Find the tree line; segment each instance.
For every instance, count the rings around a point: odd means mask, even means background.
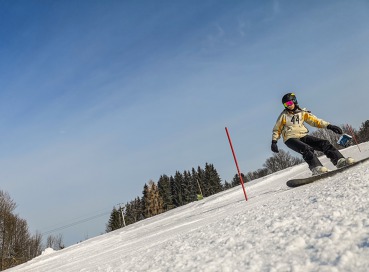
[[[30,235],[26,220],[13,213],[16,207],[16,203],[11,198],[7,192],[0,190],[0,270],[4,270],[27,261],[37,256],[41,253],[41,236],[38,232],[34,235]]]
[[[50,247],[57,250],[58,249],[64,248],[61,235],[56,236],[50,235],[47,238],[46,245],[42,245],[42,235],[38,232],[31,236],[28,226],[27,221],[16,214],[14,212],[17,206],[15,202],[6,191],[0,190],[0,271],[10,268],[28,261],[41,254],[43,249]]]
[[[199,166],[189,171],[185,171],[182,173],[178,171],[172,176],[164,175],[160,176],[157,182],[151,180],[143,186],[142,197],[137,197],[133,200],[125,204],[125,207],[113,208],[109,221],[106,227],[106,233],[122,227],[167,211],[172,209],[220,192],[224,189],[221,179],[213,164],[206,163],[204,169]]]
[[[231,188],[240,184],[240,179],[237,173],[230,182],[226,181],[223,184],[218,173],[213,164],[206,163],[204,170],[199,166],[195,169],[185,171],[182,173],[178,171],[173,176],[161,175],[157,182],[150,180],[143,188],[142,196],[138,197],[122,206],[113,208],[108,222],[106,225],[106,233],[136,222],[203,198]],[[244,183],[304,162],[302,158],[292,156],[289,152],[281,149],[279,153],[275,153],[265,161],[262,168],[249,172],[245,174],[241,173]],[[358,130],[349,125],[341,125],[343,133],[353,136],[353,140],[349,142],[347,146],[369,141],[369,120],[363,122]],[[344,148],[336,143],[340,136],[327,129],[319,129],[310,134],[328,140],[338,149]]]

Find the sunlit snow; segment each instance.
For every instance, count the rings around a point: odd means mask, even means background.
[[[246,203],[240,186],[148,219],[107,234],[87,240],[59,251],[47,250],[41,256],[8,271],[48,271],[206,271],[369,271],[369,160],[334,176],[320,180],[311,184],[292,189],[284,185],[289,178],[311,175],[305,163],[245,184],[249,199]],[[347,156],[351,156],[358,160],[369,156],[369,143],[360,144],[361,153],[356,145],[341,151]],[[321,161],[331,169],[335,168],[325,157]]]

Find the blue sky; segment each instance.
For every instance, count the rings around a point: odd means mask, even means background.
[[[282,108],[280,101],[284,93],[291,91],[296,93],[301,106],[309,108],[317,116],[337,125],[350,124],[357,129],[368,118],[369,54],[369,1],[276,1],[148,1],[70,1],[2,0],[0,6],[0,189],[7,191],[18,205],[17,213],[28,221],[31,231],[46,231],[111,210],[115,204],[129,201],[142,194],[143,185],[151,179],[155,181],[163,174],[172,175],[208,163],[214,164],[222,179],[231,181],[236,171],[224,128],[229,128],[241,170],[247,172],[261,168],[266,159],[272,155],[270,150],[271,130]],[[108,219],[107,215],[61,231],[67,245],[104,232]],[[279,141],[279,148],[288,149]]]

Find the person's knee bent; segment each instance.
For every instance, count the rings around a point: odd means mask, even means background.
[[[306,148],[302,153],[303,158],[305,161],[309,161],[313,160],[313,159],[315,155],[314,150],[311,148]]]
[[[325,153],[330,150],[336,150],[336,148],[327,140],[323,140],[322,143],[322,147],[323,153]]]

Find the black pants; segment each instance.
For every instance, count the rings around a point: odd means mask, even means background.
[[[315,150],[323,152],[331,161],[336,166],[338,160],[344,156],[327,140],[318,138],[313,136],[308,135],[301,138],[294,138],[288,139],[285,143],[288,147],[302,155],[304,160],[308,163],[310,170],[318,166],[323,166],[319,160],[314,152]]]

